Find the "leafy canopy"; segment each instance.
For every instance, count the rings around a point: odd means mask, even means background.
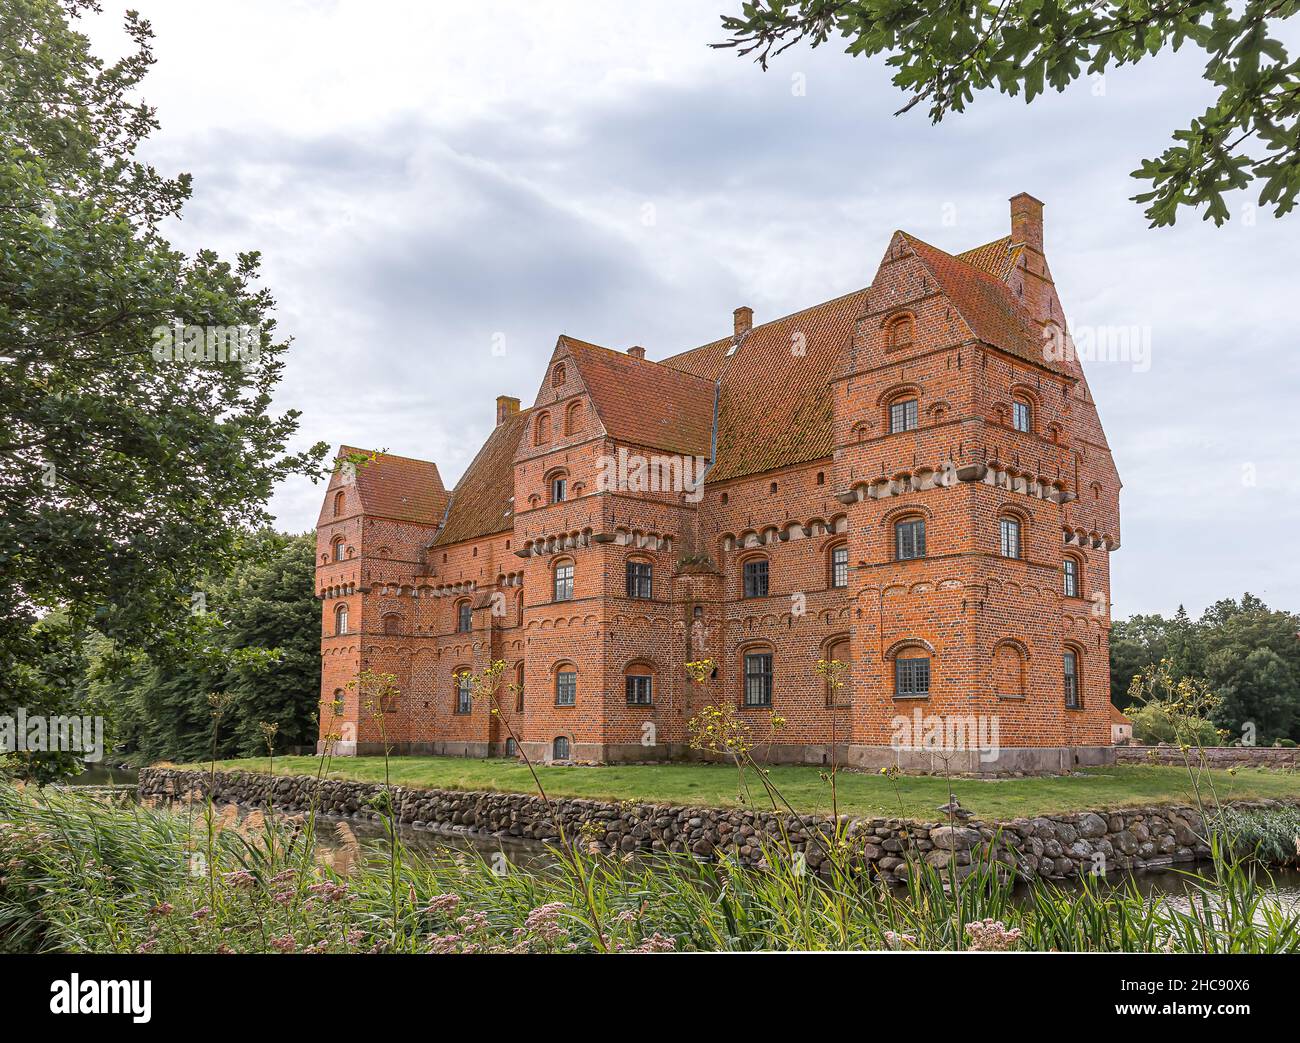
[[[740,15],[721,18],[730,40],[714,45],[753,55],[765,70],[770,59],[802,40],[819,47],[835,33],[847,39],[849,55],[888,55],[895,85],[910,96],[900,113],[924,102],[934,123],[966,108],[978,91],[994,88],[1030,102],[1049,87],[1061,91],[1074,80],[1190,45],[1205,52],[1204,78],[1218,92],[1214,104],[1172,134],[1172,143],[1156,158],[1144,160],[1132,176],[1151,184],[1134,197],[1154,226],[1174,224],[1180,208],[1187,207],[1220,225],[1229,218],[1225,193],[1259,184],[1258,203],[1281,217],[1294,207],[1300,187],[1300,69],[1275,33],[1281,22],[1296,13],[1300,0],[1193,0],[1098,2],[1094,0],[1016,0],[953,3],[948,0],[768,0],[743,3]]]
[[[22,704],[32,713],[66,712],[66,698],[34,669],[49,652],[37,621],[57,609],[60,625],[74,634],[90,628],[118,645],[160,652],[211,646],[210,622],[192,608],[213,562],[234,555],[244,534],[270,522],[264,506],[276,481],[293,472],[319,473],[326,449],[322,443],[301,454],[285,451],[299,414],[270,410],[288,342],[276,335],[272,297],[258,282],[259,257],[250,251],[230,262],[205,249],[190,257],[172,248],[161,231],[165,221],[178,217],[191,189],[188,174],[168,178],[135,157],[142,140],[159,126],[153,110],[137,98],[137,89],[153,60],[150,24],[131,11],[124,20],[132,51],[110,66],[95,57],[74,24],[94,0],[8,0],[0,6],[0,714]],[[251,331],[250,349],[239,360],[204,356],[156,361],[157,330],[175,326]]]

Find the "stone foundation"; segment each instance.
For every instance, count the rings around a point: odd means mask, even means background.
[[[783,815],[745,809],[722,809],[580,799],[556,799],[549,808],[540,797],[523,794],[394,788],[400,820],[406,826],[445,834],[555,842],[560,835],[551,808],[570,838],[585,826],[601,852],[641,854],[676,852],[703,858],[728,857],[743,865],[759,865],[783,829],[814,871],[823,864],[825,848],[816,836],[830,837],[834,828],[827,816]],[[1157,870],[1207,857],[1201,817],[1186,806],[1148,806],[986,822],[971,820],[956,826],[883,818],[846,818],[847,831],[866,867],[889,881],[901,879],[908,871],[907,855],[941,867],[955,861],[959,872],[969,872],[973,854],[988,852],[1025,875],[1059,879],[1094,872]],[[377,784],[237,772],[217,774],[213,798],[219,801],[305,813],[314,805],[318,813],[365,820],[379,818],[370,804],[383,788]],[[170,800],[207,793],[207,772],[147,767],[139,775],[140,797]],[[1239,807],[1277,806],[1278,801],[1240,802]]]

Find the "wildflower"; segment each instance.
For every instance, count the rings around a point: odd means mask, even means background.
[[[671,952],[676,950],[676,940],[657,931],[648,937],[643,939],[639,944],[627,952],[635,954],[646,954]]]
[[[279,937],[271,938],[269,945],[278,952],[287,953],[295,952],[298,944],[292,934],[287,934]]]
[[[986,919],[982,921],[967,923],[965,930],[971,943],[968,947],[968,951],[1004,951],[1014,947],[1021,937],[1020,928],[1007,929],[1003,922]]]
[[[891,930],[884,933],[884,939],[889,948],[894,949],[901,949],[905,946],[914,946],[916,943],[916,936],[908,934],[901,934]]]
[[[165,916],[169,915],[174,911],[174,907],[169,903],[164,901],[152,907],[149,912],[151,916]]]
[[[227,883],[239,890],[251,889],[256,883],[255,878],[246,870],[241,869],[227,874],[226,879]]]
[[[194,911],[191,915],[192,919],[199,921],[205,920],[211,915],[211,911],[209,907],[205,906]]]
[[[426,908],[426,913],[453,913],[459,905],[460,897],[452,892],[432,897]]]

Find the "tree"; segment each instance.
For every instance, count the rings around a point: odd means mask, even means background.
[[[802,40],[818,47],[835,34],[848,39],[847,54],[869,56],[887,53],[886,63],[896,70],[891,81],[909,96],[900,113],[924,102],[934,123],[967,107],[977,92],[993,88],[1031,102],[1048,87],[1061,91],[1075,80],[1190,45],[1205,52],[1204,78],[1218,92],[1214,104],[1172,134],[1173,140],[1157,158],[1144,160],[1132,176],[1151,184],[1136,196],[1153,226],[1173,225],[1182,206],[1197,210],[1220,226],[1229,216],[1225,193],[1258,184],[1258,203],[1281,217],[1294,207],[1300,183],[1300,64],[1292,60],[1274,31],[1300,8],[1295,0],[1156,0],[1007,0],[961,4],[891,0],[754,0],[743,3],[740,15],[721,18],[730,39],[714,45],[753,55],[765,70],[770,59]]]
[[[0,14],[0,435],[0,714],[43,696],[34,666],[43,660],[37,620],[57,608],[73,633],[92,628],[120,648],[147,649],[157,662],[210,642],[200,614],[191,611],[203,575],[235,550],[242,533],[270,522],[264,506],[276,481],[293,472],[319,474],[327,446],[289,455],[284,448],[297,427],[297,411],[274,415],[269,406],[289,342],[276,338],[270,292],[257,285],[259,257],[245,252],[233,264],[204,249],[191,258],[171,248],[160,231],[162,221],[178,216],[191,190],[188,174],[169,179],[134,157],[142,140],[158,126],[153,110],[132,98],[152,60],[150,23],[129,12],[124,22],[134,50],[111,67],[96,59],[73,23],[95,0],[7,0]]]
[[[1300,737],[1300,615],[1270,610],[1259,598],[1246,593],[1240,603],[1227,598],[1214,604],[1202,617],[1205,648],[1205,677],[1223,700],[1215,722],[1236,736],[1265,746],[1281,739]]]
[[[1168,658],[1167,622],[1161,615],[1137,615],[1125,620],[1116,620],[1112,625],[1110,637],[1111,699],[1121,709],[1130,705],[1128,692],[1133,679],[1146,668]]]
[[[97,672],[92,654],[89,689],[110,719],[114,741],[134,760],[144,763],[160,760],[191,761],[205,758],[211,751],[211,692],[221,693],[226,701],[216,752],[223,757],[264,755],[263,724],[275,725],[277,749],[314,744],[320,685],[320,607],[314,595],[315,536],[311,533],[293,536],[267,531],[246,542],[228,574],[207,582],[206,611],[219,649],[204,649],[200,654],[170,657],[165,666],[153,662],[145,651],[128,651],[129,669]]]

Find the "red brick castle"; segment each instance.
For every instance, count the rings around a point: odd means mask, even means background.
[[[1042,203],[1024,193],[1011,200],[1011,235],[954,256],[897,231],[868,287],[764,324],[739,307],[728,336],[660,361],[560,336],[531,407],[499,397],[495,428],[455,488],[447,491],[435,463],[389,455],[333,476],[319,519],[317,585],[323,604],[323,728],[342,734],[338,752],[377,752],[380,729],[350,683],[364,670],[395,674],[400,692],[383,719],[388,739],[399,751],[472,756],[512,755],[511,730],[533,759],[587,762],[667,759],[688,754],[687,721],[706,704],[732,704],[762,740],[774,714],[785,720],[767,752],[771,759],[826,763],[836,742],[842,764],[933,767],[933,753],[916,749],[922,727],[971,728],[953,770],[1054,770],[1107,759],[1111,736],[1108,666],[1109,552],[1119,546],[1118,477],[1086,379],[1065,336],[1065,317],[1043,251]],[[458,678],[505,661],[499,715]],[[842,687],[827,682],[818,661],[848,663]],[[712,660],[697,683],[684,664]]]

